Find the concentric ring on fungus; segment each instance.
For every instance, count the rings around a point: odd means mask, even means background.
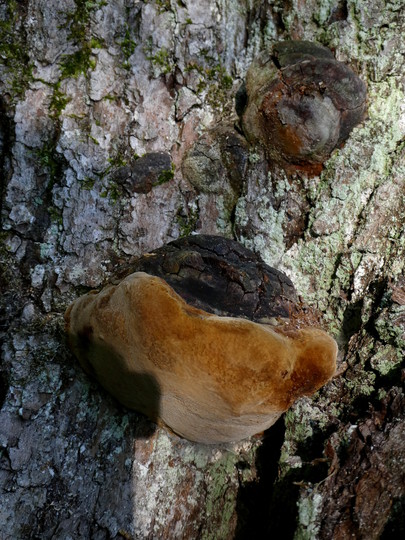
[[[269,52],[264,53],[253,62],[247,73],[244,101],[246,106],[238,106],[243,130],[250,143],[258,143],[264,146],[268,159],[287,167],[292,166],[301,167],[310,172],[317,173],[321,170],[322,164],[330,155],[333,150],[341,145],[348,137],[352,129],[363,120],[366,110],[366,86],[350,67],[336,60],[330,50],[318,44],[302,41],[287,41],[275,44]]]

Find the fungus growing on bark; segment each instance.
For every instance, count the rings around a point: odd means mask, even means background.
[[[254,61],[247,72],[245,89],[238,92],[236,105],[242,121],[242,127],[249,142],[262,144],[265,148],[268,158],[288,168],[292,165],[304,167],[307,171],[320,172],[323,163],[330,155],[332,151],[346,140],[352,130],[364,117],[366,109],[366,86],[349,66],[336,60],[330,50],[320,45],[303,41],[288,41],[275,44],[270,52],[266,52]]]
[[[219,315],[195,307],[185,300],[162,278],[137,271],[129,275],[115,285],[109,285],[99,292],[92,292],[77,299],[68,309],[65,316],[70,345],[85,370],[92,375],[116,398],[126,407],[137,410],[162,423],[178,434],[190,440],[205,443],[219,443],[243,439],[269,428],[298,397],[312,394],[330,379],[335,372],[337,348],[335,341],[319,328],[302,327],[298,324],[265,324],[242,318]],[[273,289],[275,304],[269,313],[277,313],[282,301],[291,302],[283,293],[283,281],[287,295],[293,296],[294,290],[287,277],[267,266],[248,250],[229,240],[218,239],[223,251],[237,253],[233,263],[245,254],[252,267],[244,273],[246,287],[256,270],[251,270],[255,264],[261,265],[262,277],[273,271],[273,280],[280,284]],[[202,236],[198,245],[188,242],[194,250],[194,267],[198,250],[205,252],[206,260],[201,256],[200,267],[214,266],[213,277],[214,284],[220,280],[221,247],[218,253],[212,252],[214,264],[207,259],[216,237]],[[166,262],[173,272],[173,253],[177,253],[179,262],[182,254],[186,260],[189,254],[183,241],[182,249],[160,253],[159,261],[151,264],[159,273]],[[188,286],[196,290],[188,274],[183,283],[183,295]],[[134,265],[140,267],[156,255],[152,254]],[[218,305],[213,311],[227,312],[226,306]],[[262,283],[265,298],[267,285],[265,277]],[[223,273],[229,284],[229,267]],[[246,305],[242,315],[252,310]],[[233,279],[238,280],[237,271]]]
[[[246,318],[253,321],[260,322],[277,317],[287,318],[295,315],[298,304],[296,292],[291,280],[283,273],[265,264],[254,252],[235,241],[220,236],[204,235],[191,235],[171,242],[121,267],[117,275],[119,281],[133,272],[140,271],[163,278],[185,301],[195,307],[217,315]]]

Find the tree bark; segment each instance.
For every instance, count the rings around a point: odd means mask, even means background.
[[[405,296],[404,254],[405,188],[404,6],[402,1],[264,1],[88,1],[1,0],[0,5],[0,82],[1,256],[0,475],[0,538],[174,538],[229,539],[234,538],[365,539],[401,537],[405,530],[405,398],[404,394]],[[190,443],[158,427],[139,414],[123,409],[81,370],[64,341],[63,314],[68,304],[83,292],[106,284],[131,259],[191,233],[216,234],[236,239],[290,277],[304,302],[323,313],[324,324],[339,343],[339,374],[313,398],[300,399],[273,428],[261,436],[230,445],[210,446]],[[249,145],[241,132],[234,99],[253,58],[279,40],[308,39],[330,47],[338,60],[347,63],[368,86],[368,116],[315,175],[270,166],[260,146]]]

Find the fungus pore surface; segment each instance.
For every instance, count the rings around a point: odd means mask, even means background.
[[[312,394],[330,379],[335,372],[337,349],[335,341],[320,329],[310,327],[283,332],[282,327],[274,327],[240,318],[219,316],[192,306],[184,301],[162,278],[135,271],[116,285],[109,285],[99,292],[91,292],[79,298],[69,306],[65,316],[70,345],[86,372],[92,375],[119,401],[126,407],[137,410],[160,422],[186,439],[203,443],[219,443],[240,440],[269,428],[289,406],[300,396]]]

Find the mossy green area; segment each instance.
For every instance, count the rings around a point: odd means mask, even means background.
[[[214,110],[222,110],[228,99],[228,94],[232,87],[233,81],[232,77],[227,72],[225,68],[220,64],[218,64],[207,70],[207,76],[209,83],[207,98],[208,102]]]
[[[81,74],[86,75],[90,69],[94,69],[96,65],[96,61],[91,55],[91,48],[88,43],[83,45],[83,48],[70,55],[64,56],[61,63],[61,78],[77,77]]]
[[[92,53],[92,49],[102,48],[104,44],[103,40],[97,38],[91,35],[90,28],[90,22],[91,13],[105,5],[105,1],[94,2],[90,2],[83,0],[75,0],[76,10],[66,15],[66,20],[62,28],[69,28],[69,39],[78,46],[78,50],[71,54],[63,56],[60,64],[61,72],[61,78],[78,77],[80,74],[87,75],[88,71],[94,69],[96,65],[96,61]]]
[[[122,196],[122,191],[120,187],[113,181],[109,181],[107,187],[101,191],[100,196],[101,198],[105,198],[109,197],[110,201],[114,204],[119,200],[120,196]]]
[[[130,70],[130,64],[129,60],[135,51],[137,44],[132,38],[130,28],[127,26],[125,30],[124,36],[122,40],[118,41],[119,46],[120,45],[124,58],[123,66],[125,70]]]
[[[49,176],[50,180],[50,184],[48,186],[49,190],[61,175],[65,164],[64,159],[56,150],[57,141],[51,140],[43,144],[43,146],[35,150],[34,153],[36,161],[39,167],[47,172]]]
[[[65,94],[62,89],[62,80],[70,78],[76,78],[82,75],[87,76],[89,70],[93,70],[96,65],[96,59],[92,51],[104,47],[104,40],[91,35],[90,28],[90,16],[92,12],[107,4],[103,1],[97,2],[86,2],[82,0],[75,0],[76,10],[66,15],[66,20],[60,28],[67,28],[69,31],[68,38],[79,48],[74,52],[67,55],[62,55],[59,65],[60,71],[60,76],[58,81],[51,83],[40,78],[36,80],[52,88],[53,90],[49,103],[49,112],[50,116],[54,121],[58,122],[61,114],[68,104],[73,98]]]
[[[173,162],[170,169],[163,170],[159,175],[158,180],[154,185],[154,187],[168,182],[174,178],[175,168],[175,164],[174,166]]]
[[[94,185],[95,185],[96,179],[87,176],[82,180],[80,180],[80,184],[81,188],[85,190],[89,190],[93,189]]]
[[[233,80],[231,76],[220,62],[209,54],[207,50],[202,50],[201,61],[197,61],[189,62],[185,70],[186,73],[196,72],[200,76],[195,90],[197,94],[206,95],[207,103],[215,110],[223,110],[229,99],[228,95],[233,85]]]
[[[165,47],[163,47],[156,49],[153,43],[153,39],[150,35],[143,48],[146,57],[151,63],[154,68],[161,74],[167,74],[172,72],[175,66],[175,62],[174,60],[173,53]]]
[[[188,62],[184,71],[186,73],[194,73],[198,75],[198,79],[194,87],[194,91],[205,99],[212,109],[223,112],[229,101],[229,93],[233,86],[233,78],[227,71],[218,57],[214,57],[208,49],[201,49],[199,58]],[[173,72],[176,66],[176,60],[175,51],[164,46],[159,48],[156,47],[152,36],[150,36],[143,47],[145,55],[152,65],[155,71],[155,75],[166,75]]]
[[[156,4],[158,8],[159,13],[162,13],[167,11],[171,11],[171,1],[169,0],[156,0]]]
[[[0,17],[0,62],[4,67],[4,72],[1,76],[7,92],[9,92],[14,103],[22,97],[32,78],[32,64],[26,46],[26,36],[24,28],[24,8],[20,3],[15,0],[9,0],[1,6]]]
[[[81,188],[85,190],[92,190],[97,183],[103,186],[100,192],[100,197],[104,199],[108,197],[112,203],[116,203],[122,196],[122,189],[110,176],[121,167],[125,166],[127,164],[127,160],[119,151],[113,156],[107,159],[109,164],[103,171],[94,174],[96,178],[87,176],[82,180],[80,182]],[[132,159],[136,160],[139,156],[135,154]]]
[[[62,27],[69,29],[69,38],[78,44],[82,43],[88,40],[88,26],[89,28],[91,14],[98,9],[102,8],[103,6],[107,5],[107,2],[102,0],[97,2],[93,2],[84,0],[75,0],[76,9],[72,12],[66,15],[66,20]]]
[[[176,221],[179,227],[180,231],[179,235],[181,238],[188,236],[195,231],[198,219],[199,219],[199,210],[197,202],[193,207],[186,210],[182,208],[177,212]]]
[[[71,98],[65,95],[60,89],[61,85],[61,81],[59,81],[53,85],[53,93],[50,101],[49,108],[51,115],[55,120],[58,119],[61,113],[69,102]]]

